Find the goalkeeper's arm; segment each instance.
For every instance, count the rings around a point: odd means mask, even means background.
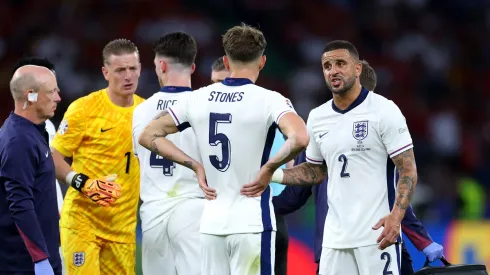
[[[56,177],[59,181],[71,186],[95,202],[103,206],[107,206],[115,201],[120,195],[121,188],[118,184],[113,182],[118,177],[115,175],[111,175],[98,179],[92,179],[88,176],[82,173],[78,173],[72,170],[69,164],[65,161],[65,157],[55,149],[51,148],[53,158],[56,170]]]

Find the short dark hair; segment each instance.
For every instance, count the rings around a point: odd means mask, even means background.
[[[357,60],[359,60],[359,54],[355,46],[351,43],[347,41],[343,40],[336,40],[328,43],[325,46],[322,54],[327,52],[336,50],[340,49],[344,49],[348,51],[350,55],[356,59]]]
[[[33,65],[37,66],[44,67],[54,72],[55,72],[55,65],[45,58],[43,58],[32,56],[25,56],[27,57],[23,57],[17,61],[13,68],[13,74],[18,69],[23,66],[29,65]]]
[[[197,45],[195,39],[190,35],[183,32],[174,32],[161,37],[154,43],[153,50],[157,56],[163,57],[167,57],[172,59],[176,62],[183,65],[187,66],[191,66],[195,61],[197,53]]]
[[[360,82],[363,87],[370,91],[374,90],[377,84],[377,76],[375,71],[369,64],[366,60],[361,60],[362,68],[362,70],[360,76]]]
[[[243,23],[239,26],[235,26],[231,28],[223,35],[222,42],[224,50],[228,58],[233,61],[246,62],[253,61],[262,56],[264,52],[267,45],[266,39],[261,31],[257,29]]]
[[[105,64],[109,64],[108,61],[110,56],[113,55],[121,55],[126,54],[139,53],[138,49],[135,44],[131,41],[130,40],[121,38],[122,39],[116,39],[109,42],[104,48],[102,52],[103,63]]]
[[[213,63],[211,67],[212,69],[212,71],[219,72],[217,71],[222,71],[226,70],[226,68],[224,64],[223,59],[222,57],[218,58],[213,62]]]

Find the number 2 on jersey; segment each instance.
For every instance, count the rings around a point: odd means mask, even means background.
[[[388,270],[391,264],[391,255],[387,252],[383,252],[381,255],[381,260],[385,260],[386,258],[386,262],[385,266],[383,270],[383,275],[393,275],[393,272]]]
[[[221,144],[222,157],[221,161],[216,155],[210,155],[209,159],[212,165],[219,171],[224,172],[228,169],[230,165],[231,147],[230,141],[226,135],[222,133],[219,133],[218,127],[220,123],[222,124],[226,123],[227,124],[232,122],[232,115],[229,113],[210,113],[209,128],[209,144],[212,146],[217,146]]]
[[[347,157],[343,154],[341,154],[338,159],[338,161],[343,162],[343,163],[340,175],[343,178],[350,177],[350,174],[347,172],[346,171],[348,163],[348,161]]]

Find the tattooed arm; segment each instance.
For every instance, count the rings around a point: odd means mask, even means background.
[[[252,197],[260,196],[268,186],[275,171],[283,171],[279,167],[295,158],[300,153],[305,150],[309,142],[309,136],[303,120],[294,112],[290,112],[283,115],[279,122],[279,127],[282,133],[288,137],[285,142],[278,152],[266,163],[263,166],[260,170],[256,179],[252,182],[243,186],[241,190],[241,194]]]
[[[395,202],[392,212],[401,222],[405,214],[406,209],[409,207],[412,195],[417,183],[417,173],[416,166],[413,149],[410,149],[392,158],[392,160],[396,166],[399,174],[399,179],[397,183],[396,195]]]
[[[283,169],[283,178],[281,183],[287,185],[314,185],[322,183],[326,176],[327,168],[325,164],[319,165],[306,162],[292,168],[287,169]]]
[[[178,129],[167,110],[165,110],[157,115],[146,127],[142,132],[138,140],[139,144],[151,151],[152,151],[163,157],[186,167],[195,171],[200,165],[198,162],[190,157],[177,147],[169,140],[165,136],[178,132]]]

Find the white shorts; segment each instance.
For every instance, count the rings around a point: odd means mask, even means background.
[[[323,247],[320,261],[319,274],[322,275],[342,275],[346,274],[353,275],[368,275],[372,274],[387,275],[400,275],[401,259],[400,246],[398,243],[383,250],[379,250],[377,245],[347,249],[334,249]]]
[[[202,257],[201,262],[201,274],[206,275],[210,274],[215,275],[274,275],[275,241],[275,231],[267,231],[262,233],[250,233],[227,235],[217,235],[201,234],[201,253]]]
[[[181,202],[172,209],[167,219],[156,226],[144,232],[142,238],[142,268],[144,274],[163,274],[167,275],[178,274],[190,274],[188,275],[200,274],[201,259],[200,254],[200,235],[199,230],[202,213],[204,207],[205,199],[192,198]]]

